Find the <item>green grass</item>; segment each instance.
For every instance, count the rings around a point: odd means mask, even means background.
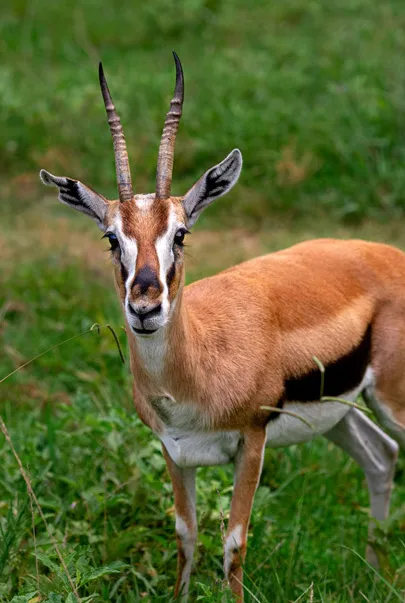
[[[50,3],[43,0],[9,0],[1,9],[0,42],[0,177],[7,186],[3,188],[5,203],[12,199],[12,208],[36,198],[37,172],[40,167],[81,179],[107,195],[116,196],[112,147],[97,81],[97,62],[101,57],[124,124],[138,193],[153,191],[157,148],[174,81],[174,68],[170,50],[175,47],[185,65],[186,87],[184,115],[177,143],[174,191],[182,194],[197,177],[236,146],[241,148],[245,160],[240,189],[210,213],[210,221],[228,213],[228,220],[259,222],[275,211],[318,212],[354,219],[365,216],[399,217],[405,210],[404,132],[405,120],[405,12],[402,0],[309,0],[266,1],[224,0],[158,0],[136,3],[125,0],[118,5],[92,0]]]
[[[186,98],[177,144],[173,192],[182,194],[203,172],[237,146],[245,154],[241,184],[204,214],[200,226],[211,229],[194,233],[188,253],[188,280],[197,279],[243,259],[315,236],[356,236],[395,243],[405,249],[403,216],[405,207],[405,10],[400,0],[286,0],[280,1],[204,0],[133,2],[10,0],[0,7],[0,284],[0,379],[36,354],[91,327],[93,323],[112,324],[126,350],[120,310],[114,294],[108,259],[96,230],[85,219],[45,198],[37,175],[40,167],[83,180],[107,196],[116,197],[112,146],[97,82],[97,62],[101,57],[125,128],[137,192],[153,191],[157,147],[175,79],[170,49],[178,51],[185,68]],[[174,510],[171,489],[158,442],[136,417],[132,406],[128,366],[122,366],[112,335],[104,329],[99,336],[95,330],[49,353],[0,384],[0,410],[42,508],[49,530],[31,503],[17,463],[5,438],[0,439],[0,603],[38,603],[38,591],[44,603],[73,603],[72,587],[54,549],[56,541],[81,599],[121,603],[171,601],[175,576]],[[260,602],[391,603],[405,597],[405,463],[401,456],[392,503],[392,517],[377,530],[383,569],[378,577],[359,556],[364,556],[369,508],[363,473],[345,455],[321,439],[305,445],[268,453],[252,516],[246,570],[247,600]],[[200,470],[198,482],[199,537],[191,601],[231,601],[222,577],[221,520],[228,514],[232,480],[231,467]]]
[[[158,442],[136,417],[132,407],[128,367],[123,366],[110,333],[94,331],[50,352],[0,385],[1,413],[40,502],[53,538],[57,541],[82,599],[97,594],[100,601],[171,601],[176,573],[173,504],[170,484]],[[393,516],[378,532],[383,566],[379,579],[360,557],[364,555],[369,508],[363,473],[345,455],[321,439],[308,444],[268,453],[253,511],[246,568],[247,601],[276,602],[297,601],[356,602],[363,600],[377,602],[398,601],[405,593],[405,509],[404,463],[401,458],[392,504]],[[113,324],[126,350],[120,310],[111,284],[110,267],[96,228],[54,201],[43,203],[42,216],[31,209],[15,219],[5,217],[2,235],[2,272],[5,292],[0,333],[2,350],[1,375],[5,375],[33,355],[90,327],[95,322]],[[46,602],[75,601],[67,596],[71,590],[40,516],[35,511],[36,549],[32,531],[32,514],[26,487],[7,442],[1,441],[0,512],[0,602],[31,600],[38,587]],[[383,227],[372,222],[357,227],[275,221],[271,230],[264,229],[253,235],[247,231],[194,233],[188,260],[190,280],[252,255],[307,237],[332,234],[384,239],[405,246],[405,235],[397,222]],[[230,601],[222,576],[221,517],[228,515],[232,480],[231,467],[199,470],[198,484],[199,537],[191,600]]]

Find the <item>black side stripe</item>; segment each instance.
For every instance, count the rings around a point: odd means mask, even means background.
[[[371,359],[371,325],[369,325],[359,344],[347,354],[341,357],[335,361],[325,366],[324,385],[324,390],[323,395],[328,396],[337,397],[354,389],[360,384]],[[285,381],[285,386],[284,401],[298,401],[303,402],[319,400],[321,385],[321,371],[314,365],[314,369],[309,372],[298,377],[290,378]]]

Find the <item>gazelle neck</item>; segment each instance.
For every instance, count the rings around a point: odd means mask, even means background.
[[[190,318],[183,300],[183,288],[182,286],[174,303],[170,318],[166,325],[150,336],[135,335],[127,325],[127,329],[130,347],[131,363],[131,370],[138,385],[144,390],[155,393],[166,393],[170,383],[173,379],[181,357],[183,367],[185,357],[187,353],[187,344]]]

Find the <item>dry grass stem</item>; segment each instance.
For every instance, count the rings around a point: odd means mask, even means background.
[[[301,416],[294,412],[289,410],[266,406],[261,406],[262,409],[270,410],[270,411],[282,414],[286,414],[295,418],[301,421],[302,422],[312,430],[314,431],[314,426],[307,420]]]
[[[60,561],[68,580],[73,593],[78,603],[82,603],[75,585],[69,572],[68,568],[50,528],[34,491],[30,480],[24,468],[21,460],[15,449],[9,433],[2,417],[0,415],[0,428],[7,441],[19,467],[20,472],[26,484],[28,493],[31,500],[31,505],[33,501],[45,526],[49,537]]]

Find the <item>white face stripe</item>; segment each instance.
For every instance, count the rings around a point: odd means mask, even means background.
[[[168,271],[175,259],[173,249],[173,243],[176,232],[181,228],[185,228],[184,224],[178,221],[174,208],[170,208],[167,230],[155,241],[155,247],[159,265],[159,278],[164,290],[163,294],[164,302],[168,306],[168,296],[167,275]],[[126,236],[123,231],[122,220],[121,214],[117,213],[113,224],[107,231],[114,233],[119,239],[121,250],[121,262],[127,270],[128,276],[125,284],[126,294],[128,296],[132,282],[135,276],[137,255],[138,255],[138,246],[135,238]],[[144,195],[134,198],[138,206],[144,210],[148,210],[154,199],[154,195]]]
[[[130,292],[130,286],[135,276],[137,255],[138,255],[138,246],[136,240],[127,236],[123,232],[121,214],[117,213],[113,226],[107,230],[116,234],[119,241],[121,250],[121,256],[120,261],[125,268],[128,274],[127,280],[125,282],[126,298],[127,299]]]
[[[171,305],[169,298],[169,288],[167,282],[167,274],[175,259],[173,248],[174,237],[179,228],[185,228],[184,224],[178,220],[175,209],[171,207],[169,211],[167,225],[165,232],[155,240],[155,247],[159,268],[159,278],[163,290],[160,297],[162,306],[161,312],[156,316],[143,322],[147,329],[158,329],[155,333],[146,336],[135,332],[137,340],[139,354],[147,370],[157,378],[162,374],[167,344],[165,327],[175,306],[175,299]],[[124,234],[121,214],[118,211],[111,225],[108,230],[117,236],[121,250],[121,256],[120,261],[128,275],[124,284],[125,290],[125,297],[123,304],[127,320],[130,326],[135,329],[142,329],[142,323],[129,309],[129,300],[133,309],[135,300],[131,298],[132,293],[131,289],[136,275],[136,265],[139,248],[136,239]],[[135,202],[141,211],[148,211],[154,199],[154,195],[135,196]]]
[[[162,307],[165,318],[167,318],[170,309],[169,292],[167,282],[167,274],[172,264],[175,260],[173,249],[174,236],[179,228],[184,225],[178,222],[176,214],[172,207],[169,214],[168,226],[166,232],[157,239],[155,246],[159,264],[159,276],[163,289]]]

